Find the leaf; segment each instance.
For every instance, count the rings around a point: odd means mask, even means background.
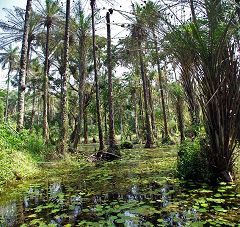
[[[122,219],[116,219],[115,222],[119,224],[124,223],[125,223],[125,220],[121,218]]]

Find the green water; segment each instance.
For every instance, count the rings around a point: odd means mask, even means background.
[[[131,227],[140,226],[240,226],[240,192],[238,182],[234,184],[220,184],[217,188],[206,184],[195,184],[178,180],[175,176],[176,158],[176,150],[168,148],[146,150],[147,149],[126,150],[122,152],[123,156],[122,160],[112,162],[95,164],[82,162],[79,166],[49,166],[38,179],[12,185],[0,197],[0,226],[124,226]],[[83,152],[83,156],[88,155]]]

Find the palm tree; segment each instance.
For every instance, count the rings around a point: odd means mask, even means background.
[[[114,130],[114,119],[113,100],[113,92],[112,73],[112,62],[111,43],[111,37],[110,18],[110,12],[112,11],[108,10],[111,11],[106,13],[107,31],[107,59],[108,77],[108,98],[109,116],[109,151],[114,154],[116,154],[116,152],[119,156],[119,152],[116,151],[115,128]]]
[[[20,42],[22,39],[24,31],[25,17],[25,9],[20,8],[15,6],[13,10],[9,9],[4,9],[4,10],[6,14],[6,20],[0,20],[0,28],[4,31],[0,33],[0,47],[4,47],[17,42]],[[28,46],[28,58],[29,60],[29,56],[30,50],[34,40],[37,40],[41,25],[40,22],[40,15],[37,14],[33,11],[32,10],[29,20],[29,25]]]
[[[136,3],[134,10],[135,17],[136,21],[135,24],[133,24],[131,33],[133,37],[136,41],[138,52],[139,61],[140,65],[140,69],[142,81],[144,99],[145,115],[146,135],[146,141],[145,148],[149,148],[152,147],[153,143],[152,128],[151,126],[150,115],[149,96],[148,87],[147,81],[148,79],[146,75],[146,71],[144,62],[143,57],[142,42],[143,42],[146,35],[144,28],[142,26],[141,11],[141,7],[137,4]]]
[[[95,86],[96,94],[96,108],[98,125],[99,143],[99,150],[103,150],[104,148],[103,136],[102,123],[100,109],[100,96],[99,91],[98,76],[97,67],[96,52],[95,27],[95,6],[96,0],[90,0],[91,11],[92,23],[92,45],[93,51],[94,69]]]
[[[28,86],[30,91],[32,91],[32,107],[30,125],[30,132],[32,132],[34,126],[36,109],[36,103],[37,97],[40,92],[40,90],[39,92],[42,83],[42,79],[43,67],[40,62],[38,58],[35,58],[31,60],[29,69],[28,80]]]
[[[26,10],[25,15],[25,20],[23,37],[22,44],[21,56],[20,63],[19,79],[18,92],[18,107],[17,126],[17,130],[19,131],[23,128],[24,120],[24,115],[25,95],[25,90],[26,86],[25,84],[26,76],[27,62],[28,42],[29,34],[30,22],[30,18],[32,7],[32,0],[27,0]]]
[[[175,111],[176,111],[178,127],[180,132],[180,142],[182,143],[185,139],[184,119],[184,104],[183,106],[184,100],[184,93],[182,87],[178,82],[175,82],[170,84],[170,95],[172,96],[174,107],[175,105]]]
[[[46,27],[46,31],[45,50],[44,73],[43,82],[43,136],[46,144],[49,140],[49,134],[48,115],[48,101],[49,81],[48,77],[49,69],[49,50],[51,30],[52,28],[59,20],[58,15],[59,17],[60,7],[58,1],[52,0],[45,0],[45,8],[39,0],[38,3],[39,3],[38,10],[38,14],[41,15],[41,20],[42,24]]]
[[[5,112],[4,117],[6,123],[8,120],[8,109],[9,97],[9,93],[10,81],[11,73],[16,67],[16,65],[19,59],[19,51],[18,53],[19,48],[17,47],[13,48],[12,45],[10,45],[6,48],[2,48],[5,52],[4,53],[0,53],[0,62],[2,65],[2,69],[5,69],[8,65],[7,82],[7,91],[5,103]]]
[[[191,23],[175,27],[170,32],[176,39],[168,39],[169,45],[173,44],[175,48],[172,54],[177,58],[180,53],[184,49],[193,56],[193,69],[195,72],[194,77],[198,84],[198,88],[200,104],[202,108],[209,148],[205,150],[207,154],[209,165],[209,170],[213,176],[213,180],[220,179],[224,181],[233,181],[232,176],[234,164],[237,133],[238,118],[240,111],[239,105],[240,99],[240,93],[239,89],[240,85],[239,74],[239,60],[236,56],[239,45],[238,39],[236,34],[238,29],[233,21],[237,15],[231,13],[236,11],[231,9],[231,6],[226,7],[219,1],[205,1],[200,13],[204,14],[205,21],[197,19],[196,23]]]
[[[160,64],[160,60],[158,42],[156,33],[156,29],[160,20],[160,14],[161,12],[160,7],[158,4],[151,1],[148,1],[145,6],[142,12],[142,15],[145,26],[149,29],[152,34],[153,41],[155,50],[155,61],[157,66],[158,78],[161,101],[161,102],[163,114],[164,126],[164,134],[163,143],[164,141],[168,142],[169,141],[169,137],[167,121],[166,107],[164,95],[162,72]]]
[[[61,119],[60,136],[61,134],[60,141],[60,153],[62,154],[66,153],[67,149],[68,129],[68,112],[67,93],[68,71],[68,67],[69,49],[69,38],[70,10],[70,5],[71,1],[67,0],[66,7],[66,18],[65,29],[64,44],[64,48],[63,67],[62,83],[61,90],[61,108],[62,112],[61,113]]]
[[[73,33],[75,33],[78,40],[78,45],[79,47],[77,51],[78,66],[79,72],[79,76],[77,80],[78,82],[78,119],[74,136],[73,147],[76,149],[80,140],[80,131],[81,133],[83,115],[84,97],[85,83],[87,71],[86,73],[87,64],[86,61],[89,46],[90,42],[91,16],[85,16],[82,8],[81,7],[80,3],[79,1],[76,5],[75,19],[72,24]]]

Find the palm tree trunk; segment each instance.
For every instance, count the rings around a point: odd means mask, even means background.
[[[168,140],[169,136],[168,131],[167,119],[165,103],[163,88],[162,81],[162,74],[160,66],[160,62],[159,58],[157,42],[157,38],[154,31],[151,33],[153,33],[155,49],[156,57],[157,67],[159,83],[160,91],[161,101],[163,113],[164,123],[164,136],[163,141]]]
[[[24,115],[25,97],[25,93],[26,83],[25,85],[26,77],[27,57],[27,49],[28,43],[29,29],[30,19],[32,4],[32,0],[27,0],[26,11],[25,15],[24,32],[23,37],[21,54],[20,67],[19,77],[18,94],[18,107],[17,126],[17,130],[19,131],[23,128],[24,122]]]
[[[9,92],[10,82],[10,78],[11,66],[9,66],[9,69],[7,77],[7,91],[5,105],[5,121],[7,124],[8,120],[8,112],[9,98]]]
[[[36,96],[36,88],[34,85],[33,89],[33,93],[32,106],[31,120],[30,127],[30,131],[31,133],[34,126],[35,114],[35,110]]]
[[[196,16],[195,11],[194,4],[193,0],[190,0],[190,7],[192,16],[192,20],[194,23],[195,25],[196,23],[197,19],[196,21]]]
[[[95,0],[91,0],[90,5],[91,5],[92,23],[92,45],[93,51],[94,69],[95,80],[96,96],[96,108],[98,125],[99,143],[99,150],[103,150],[104,149],[103,134],[101,117],[100,108],[100,96],[99,91],[98,76],[97,67],[96,54],[96,50],[95,31],[95,19],[94,21],[95,15],[94,17],[95,9]]]
[[[108,141],[108,134],[107,119],[107,104],[105,104],[104,107],[104,138],[106,145]]]
[[[140,39],[138,39],[137,44],[138,44],[138,48],[140,64],[141,77],[142,77],[143,88],[144,100],[145,113],[146,137],[146,141],[145,148],[149,148],[152,147],[153,143],[152,132],[151,124],[149,110],[149,100],[148,95],[147,80],[145,73],[145,69],[142,54],[143,54],[142,52],[141,43]]]
[[[183,101],[181,97],[177,97],[176,100],[176,106],[177,118],[178,126],[180,133],[180,139],[181,143],[185,140],[184,125],[183,107]]]
[[[87,108],[86,106],[85,106],[83,113],[84,127],[84,144],[88,144],[88,118],[87,111],[88,113]]]
[[[149,98],[149,102],[151,115],[151,125],[153,134],[155,137],[156,139],[157,137],[156,126],[155,122],[154,109],[152,94],[152,87],[149,79],[147,80],[148,82]]]
[[[108,11],[106,15],[107,27],[107,55],[108,73],[108,98],[109,116],[109,145],[110,151],[114,153],[114,150],[116,146],[115,134],[114,123],[114,119],[113,100],[113,96],[112,71],[112,63],[111,44],[111,37],[110,18],[110,14]]]
[[[134,120],[135,130],[137,141],[139,141],[139,133],[138,118],[138,110],[137,101],[136,94],[136,90],[134,90],[132,95],[133,97],[132,96],[134,108]]]
[[[64,49],[63,68],[62,82],[61,97],[61,107],[62,111],[61,116],[60,143],[60,153],[63,154],[67,152],[67,148],[68,130],[68,111],[67,92],[68,70],[69,47],[69,34],[70,14],[70,0],[67,0],[66,7],[66,19],[65,28],[64,45]]]
[[[84,90],[86,71],[86,55],[85,40],[83,39],[80,44],[81,48],[79,49],[81,49],[79,54],[80,54],[79,74],[79,79],[78,84],[79,82],[78,91],[78,100],[79,104],[78,109],[78,121],[74,140],[73,145],[73,146],[76,150],[79,143],[81,135],[82,121],[83,117],[84,95]]]
[[[51,24],[48,24],[47,27],[46,39],[45,56],[44,74],[43,83],[43,121],[43,135],[45,143],[47,144],[49,140],[49,134],[48,115],[48,95],[49,85],[48,78],[49,60],[49,44],[50,34]]]

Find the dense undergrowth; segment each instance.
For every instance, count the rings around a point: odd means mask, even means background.
[[[2,124],[0,127],[0,192],[4,184],[10,181],[14,180],[18,180],[31,177],[35,175],[39,170],[38,163],[44,160],[47,154],[48,150],[40,136],[35,133],[29,134],[29,131],[24,130],[20,133],[16,132],[11,126]]]

